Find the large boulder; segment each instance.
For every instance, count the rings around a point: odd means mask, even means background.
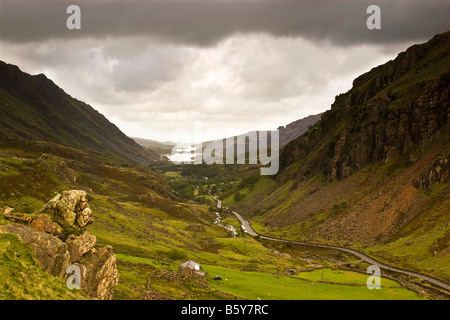
[[[88,225],[93,223],[92,212],[89,208],[86,196],[86,192],[82,190],[72,190],[68,191],[65,191],[55,197],[47,203],[41,211],[43,213],[49,214],[54,222],[58,223],[63,229],[71,228],[77,231],[84,231]]]
[[[87,232],[86,232],[79,236],[70,235],[66,241],[70,255],[70,258],[72,263],[80,260],[83,255],[94,249],[96,242],[96,237]]]
[[[87,233],[77,236],[72,235],[67,239],[67,243],[61,241],[58,237],[21,224],[12,223],[7,225],[0,225],[0,233],[9,233],[17,235],[21,240],[29,245],[35,254],[38,262],[41,267],[52,275],[59,277],[66,280],[69,275],[65,272],[70,265],[76,265],[80,267],[81,275],[81,289],[93,298],[103,300],[108,300],[112,299],[114,289],[118,282],[119,276],[116,264],[116,259],[111,246],[102,247],[97,250],[93,248],[96,242],[96,237]]]
[[[94,298],[104,300],[111,300],[114,289],[118,282],[119,276],[116,264],[116,257],[113,253],[111,246],[103,247],[98,249],[94,248],[96,244],[96,237],[85,231],[86,227],[93,222],[91,209],[89,209],[85,191],[78,190],[65,191],[49,201],[31,223],[32,227],[15,223],[0,226],[0,233],[8,233],[15,234],[24,242],[30,245],[36,256],[39,265],[48,272],[63,279],[67,279],[68,275],[65,270],[71,265],[76,265],[80,267],[81,275],[81,289]],[[64,243],[61,239],[65,239]]]
[[[82,257],[80,261],[74,264],[79,266],[81,271],[81,287],[83,291],[101,300],[111,300],[113,295],[114,288],[117,284],[119,279],[119,274],[116,265],[116,256],[113,254],[111,246],[106,246],[94,251],[90,251]]]
[[[96,250],[95,245],[97,241],[96,237],[85,231],[86,227],[94,221],[86,196],[86,192],[81,190],[71,190],[63,192],[50,200],[31,222],[31,226],[15,223],[0,226],[0,233],[11,233],[17,235],[23,242],[28,243],[35,254],[40,266],[48,272],[63,279],[67,279],[68,275],[65,270],[71,265],[76,265],[80,267],[81,275],[81,289],[94,298],[102,300],[109,300],[113,297],[114,288],[120,279],[116,264],[116,258],[110,245]]]
[[[0,233],[9,233],[17,235],[22,241],[30,245],[31,248],[35,254],[38,262],[41,267],[52,275],[64,278],[66,274],[66,270],[70,264],[70,255],[67,244],[62,241],[53,235],[36,230],[33,228],[20,224],[13,223],[13,224],[4,225],[0,226]]]
[[[56,235],[61,234],[63,231],[61,226],[57,223],[52,221],[52,220],[49,215],[45,214],[40,214],[32,221],[31,226],[37,230],[43,232],[50,233]]]

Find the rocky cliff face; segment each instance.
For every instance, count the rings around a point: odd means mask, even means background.
[[[413,46],[393,60],[357,78],[351,90],[344,94],[337,96],[333,105],[309,131],[284,147],[280,155],[280,171],[274,182],[264,180],[233,209],[247,217],[257,216],[264,234],[316,243],[323,243],[355,248],[399,267],[426,273],[444,279],[449,280],[450,236],[449,222],[450,194],[450,32],[435,37],[425,44]]]
[[[38,231],[36,229],[17,223],[0,226],[0,233],[9,233],[17,235],[21,240],[29,245],[35,254],[38,261],[41,267],[52,275],[63,278],[65,277],[65,272],[70,264],[70,255],[66,244],[58,238],[51,234]]]
[[[67,229],[75,231],[84,231],[88,225],[93,223],[92,212],[89,208],[86,196],[86,192],[82,190],[72,190],[70,191],[66,191],[56,196],[50,201],[49,201],[41,211],[41,214],[49,214],[57,230]]]
[[[413,185],[420,190],[432,187],[434,185],[438,184],[447,183],[450,179],[450,150],[446,154],[438,157],[427,167],[423,170],[417,178],[413,181]]]
[[[282,151],[280,159],[281,168],[285,168],[301,159],[305,159],[304,164],[299,168],[298,176],[311,177],[320,172],[324,172],[329,180],[344,179],[372,162],[389,160],[401,155],[406,155],[412,163],[429,144],[434,139],[448,132],[450,111],[450,32],[435,37],[425,44],[412,46],[407,51],[400,54],[396,59],[374,69],[356,79],[350,92],[337,96],[331,109],[322,115],[321,120],[304,135],[288,144]],[[448,175],[444,174],[444,180],[448,182]],[[447,157],[441,154],[438,158]]]
[[[16,223],[0,226],[0,233],[9,233],[17,235],[22,241],[30,245],[41,267],[52,275],[65,279],[70,275],[66,271],[70,265],[79,266],[81,273],[81,289],[94,299],[109,300],[113,297],[114,288],[118,282],[119,276],[116,264],[116,258],[110,246],[95,249],[96,237],[85,231],[86,226],[92,222],[92,212],[89,208],[85,191],[71,190],[59,194],[45,205],[43,209],[38,212],[36,217],[27,225]],[[27,220],[17,216],[17,219]]]
[[[280,146],[283,146],[307,132],[310,127],[317,123],[320,119],[322,114],[321,113],[316,115],[311,115],[307,117],[300,119],[288,124],[289,125],[283,126],[278,128],[279,132],[279,142]]]

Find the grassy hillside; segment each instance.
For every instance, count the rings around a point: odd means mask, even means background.
[[[7,234],[0,234],[0,276],[2,280],[0,283],[0,300],[53,300],[68,299],[72,300],[86,299],[89,297],[80,290],[70,291],[67,287],[65,281],[49,274],[40,268],[32,250],[15,235]]]
[[[56,193],[68,189],[86,189],[95,222],[86,230],[97,237],[98,246],[112,245],[118,260],[119,282],[115,290],[114,299],[255,299],[259,296],[263,298],[284,299],[289,292],[291,299],[312,299],[317,298],[354,299],[363,292],[367,298],[395,299],[401,297],[407,299],[420,297],[417,293],[403,288],[398,284],[387,287],[382,293],[370,292],[365,286],[365,276],[349,270],[345,275],[349,279],[326,284],[307,278],[316,263],[327,267],[326,274],[338,276],[338,270],[330,270],[341,259],[348,261],[348,257],[338,257],[333,253],[316,255],[292,248],[273,248],[239,231],[238,237],[234,237],[225,229],[213,223],[216,217],[211,205],[177,201],[161,176],[153,171],[145,168],[121,167],[104,165],[89,167],[85,164],[53,155],[36,153],[17,149],[2,149],[0,155],[0,202],[15,207],[15,212],[32,214]],[[0,273],[9,280],[3,283],[1,299],[77,299],[86,297],[66,289],[64,281],[50,276],[40,269],[27,246],[11,235],[0,236],[1,258]],[[189,258],[199,263],[206,274],[206,279],[181,277],[178,272],[179,266]],[[239,230],[239,225],[235,219],[223,211],[223,223],[232,224]],[[286,269],[294,269],[300,272],[298,278],[285,277]],[[344,283],[348,280],[357,282],[358,286],[350,287]],[[23,275],[17,274],[16,269],[28,276],[27,281],[20,281]],[[212,278],[217,274],[226,279],[218,282]],[[268,288],[262,291],[261,286],[265,281]],[[1,217],[0,224],[10,223]],[[64,167],[61,163],[68,163],[69,170]],[[283,256],[278,252],[290,252]],[[20,256],[15,256],[14,251],[19,252]]]
[[[175,145],[175,143],[171,142],[160,142],[155,140],[140,138],[135,137],[131,137],[131,139],[132,139],[141,146],[152,151],[157,154],[161,156],[165,156],[166,155],[171,154],[172,150]]]
[[[413,46],[393,60],[357,78],[351,91],[337,97],[331,109],[322,115],[321,120],[304,135],[288,144],[281,152],[282,170],[276,178],[261,177],[251,188],[240,186],[223,195],[224,203],[250,219],[255,229],[261,233],[287,238],[341,245],[358,249],[378,259],[404,268],[426,273],[450,281],[449,261],[450,257],[449,197],[450,193],[449,155],[450,145],[449,116],[450,62],[450,32],[437,36],[425,44]],[[242,197],[234,196],[238,191]]]
[[[211,274],[222,274],[226,275],[226,281],[214,282],[214,287],[220,290],[230,292],[234,294],[245,298],[254,300],[258,299],[265,300],[309,300],[318,299],[325,300],[329,299],[352,300],[394,300],[398,299],[403,300],[407,299],[410,300],[420,299],[421,298],[411,291],[398,288],[398,283],[384,278],[381,290],[368,290],[364,283],[368,278],[364,275],[347,271],[337,271],[330,269],[324,269],[324,281],[321,280],[321,270],[310,272],[303,272],[297,276],[292,276],[274,275],[266,273],[256,272],[240,272],[220,267],[212,266],[208,266],[204,268]]]
[[[0,61],[0,114],[2,114],[2,125],[0,129],[0,141],[6,141],[15,143],[26,141],[39,141],[71,147],[91,153],[104,161],[137,162],[145,163],[152,159],[157,159],[156,154],[149,150],[145,150],[132,140],[123,134],[115,125],[111,123],[102,115],[84,102],[72,98],[43,74],[32,76],[23,72],[16,66],[7,64]]]

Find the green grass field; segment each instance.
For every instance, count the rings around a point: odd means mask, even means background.
[[[66,300],[85,299],[89,297],[80,290],[76,290],[72,291],[68,289],[65,281],[61,279],[51,275],[42,269],[38,264],[35,256],[31,249],[16,236],[9,234],[0,234],[0,300]]]
[[[381,280],[381,289],[368,289],[365,283],[367,276],[354,272],[326,269],[327,278],[325,280],[336,282],[336,284],[324,283],[319,282],[319,271],[301,273],[297,276],[293,277],[260,272],[244,272],[216,266],[204,265],[203,267],[208,274],[208,282],[211,287],[240,297],[255,300],[259,299],[264,300],[309,300],[318,299],[322,300],[331,299],[354,300],[389,300],[406,299],[410,300],[421,299],[415,292],[401,288],[397,288],[398,284],[393,281],[385,279]],[[214,275],[222,276],[223,280],[213,280]],[[347,283],[347,285],[340,284]]]
[[[397,284],[382,280],[384,287],[376,292],[365,287],[365,275],[352,272],[326,269],[324,280],[335,283],[321,283],[319,271],[303,272],[311,268],[301,251],[296,252],[294,248],[270,246],[240,232],[239,237],[233,237],[223,228],[213,224],[216,217],[209,204],[185,203],[163,197],[160,193],[169,192],[160,181],[156,184],[151,172],[139,172],[133,168],[124,168],[108,166],[97,167],[94,173],[76,172],[77,184],[67,183],[66,176],[59,176],[59,163],[64,159],[56,156],[43,161],[34,153],[23,159],[24,154],[4,150],[0,160],[3,170],[0,196],[2,201],[12,203],[17,213],[30,213],[38,209],[58,192],[83,186],[91,188],[89,204],[94,214],[94,223],[86,230],[96,236],[98,246],[112,245],[117,258],[120,277],[113,299],[142,299],[148,291],[148,279],[151,278],[151,291],[159,293],[165,297],[177,299],[228,299],[227,294],[250,299],[348,299],[418,299],[418,295],[406,289],[396,288]],[[3,280],[0,284],[0,299],[84,299],[86,295],[68,290],[64,281],[49,275],[39,267],[29,247],[11,235],[0,235],[0,276]],[[159,276],[169,273],[176,273],[180,265],[188,259],[198,262],[207,273],[206,284],[200,281],[173,281]],[[240,225],[234,216],[224,211],[222,215],[223,223],[234,225],[239,232]],[[256,194],[272,183],[268,178],[252,186],[251,194]],[[291,277],[283,276],[285,269],[295,269],[300,271],[299,275]],[[314,257],[313,262],[332,267],[332,262]],[[216,281],[211,279],[216,273],[229,280]],[[266,226],[262,223],[254,225],[256,229],[265,231]],[[289,251],[292,256],[280,256],[275,250],[285,252]],[[0,224],[9,223],[0,216]],[[347,284],[361,284],[356,287]],[[169,176],[177,174],[172,171]]]

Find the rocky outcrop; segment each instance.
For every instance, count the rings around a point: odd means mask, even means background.
[[[431,163],[429,167],[425,168],[418,177],[414,179],[413,184],[416,188],[420,190],[431,187],[437,184],[450,182],[450,154],[440,156]]]
[[[86,232],[79,236],[70,235],[66,241],[70,255],[70,259],[72,263],[81,260],[82,256],[89,252],[93,250],[96,243],[96,237]]]
[[[88,225],[93,222],[92,211],[90,210],[86,196],[86,192],[82,190],[72,190],[70,191],[64,191],[63,193],[59,194],[47,203],[41,211],[41,213],[45,213],[51,216],[53,221],[65,229],[69,228],[78,231],[84,231]]]
[[[86,192],[78,190],[70,190],[58,195],[46,204],[43,209],[36,213],[37,215],[29,225],[14,223],[0,226],[0,233],[9,233],[17,235],[23,242],[28,243],[36,256],[38,262],[42,268],[53,275],[65,279],[69,276],[66,271],[71,264],[80,267],[81,275],[81,289],[94,299],[109,300],[113,297],[114,288],[118,282],[119,276],[116,264],[116,258],[110,246],[95,249],[96,237],[85,231],[87,225],[93,222],[91,209],[89,209]],[[76,233],[68,233],[72,230]]]
[[[79,266],[81,271],[81,288],[91,296],[97,297],[104,300],[111,299],[114,289],[118,282],[119,276],[116,266],[116,256],[113,254],[111,246],[101,247],[98,251],[91,250],[80,259],[80,261],[74,264]]]
[[[58,234],[62,234],[63,230],[61,226],[53,221],[52,220],[47,214],[40,214],[32,221],[32,225],[36,230],[56,235]]]
[[[4,225],[0,226],[0,233],[9,233],[17,235],[22,241],[30,245],[41,267],[52,275],[64,278],[66,270],[70,264],[70,254],[68,250],[67,244],[56,237],[50,234],[35,230],[35,229],[24,225],[13,223],[15,224]]]
[[[72,183],[76,182],[77,178],[76,177],[73,169],[69,168],[65,161],[61,161],[58,167],[58,168],[57,172],[60,180],[63,181],[70,183]]]
[[[379,161],[384,162],[402,155],[410,155],[413,151],[427,148],[433,140],[443,135],[449,130],[450,102],[450,71],[448,67],[450,60],[450,31],[434,38],[425,44],[413,46],[394,60],[373,69],[369,72],[355,79],[351,90],[336,97],[331,109],[323,114],[320,121],[302,136],[288,144],[280,153],[280,168],[283,169],[303,158],[303,162],[297,173],[297,179],[310,178],[321,172],[325,174],[329,181],[344,179],[371,163]]]

